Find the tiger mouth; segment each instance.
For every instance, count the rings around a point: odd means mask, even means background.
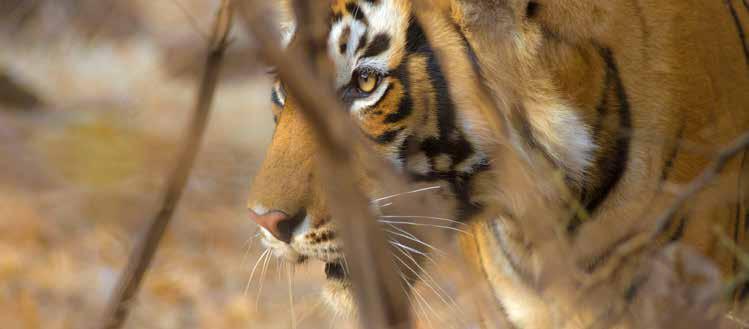
[[[325,265],[325,272],[327,280],[344,281],[349,280],[347,272],[344,267],[340,262],[326,262]]]

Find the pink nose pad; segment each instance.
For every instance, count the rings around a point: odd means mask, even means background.
[[[286,243],[290,242],[292,230],[291,219],[288,215],[283,212],[275,210],[265,213],[267,214],[259,215],[250,208],[249,213],[250,219],[270,232],[276,238]]]

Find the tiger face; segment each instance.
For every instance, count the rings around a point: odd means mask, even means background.
[[[375,1],[335,1],[331,8],[331,21],[327,44],[327,52],[335,67],[335,84],[340,102],[377,152],[398,171],[406,173],[414,182],[426,182],[445,187],[439,190],[452,217],[461,220],[482,207],[474,195],[476,176],[488,170],[490,165],[481,143],[472,131],[482,124],[476,120],[471,120],[456,110],[458,106],[451,96],[451,87],[422,28],[413,16],[408,2],[395,0]],[[308,123],[303,119],[293,95],[286,94],[282,81],[276,81],[271,92],[276,129],[264,163],[254,182],[249,202],[250,216],[261,228],[264,243],[278,256],[294,263],[300,263],[308,259],[318,260],[326,263],[325,271],[330,282],[326,294],[335,305],[345,309],[351,303],[346,289],[349,285],[343,266],[343,254],[316,171],[318,144]],[[372,200],[379,197],[375,184],[368,182],[362,168],[355,168],[361,175],[362,188]],[[289,45],[297,41],[292,34],[285,39]]]
[[[461,242],[468,262],[482,270],[499,304],[515,327],[576,328],[599,324],[597,314],[610,314],[612,304],[582,305],[575,285],[571,294],[539,291],[537,281],[546,261],[540,251],[552,249],[523,235],[525,217],[537,200],[570,201],[569,208],[538,222],[578,252],[567,255],[579,270],[622,290],[624,305],[636,299],[643,283],[620,260],[628,257],[637,266],[641,255],[630,247],[641,243],[639,214],[658,213],[658,207],[671,205],[670,183],[684,184],[696,178],[711,161],[710,148],[726,145],[748,128],[749,85],[747,48],[742,32],[749,29],[739,2],[691,1],[684,2],[570,1],[511,0],[507,1],[433,1],[433,5],[450,3],[450,18],[412,10],[409,0],[335,0],[331,6],[327,53],[335,67],[334,78],[340,102],[380,156],[415,182],[439,185],[451,218],[472,223],[472,237]],[[271,95],[277,124],[273,140],[249,197],[250,217],[261,226],[264,242],[276,255],[296,264],[312,258],[324,262],[329,283],[325,294],[338,312],[352,310],[341,247],[316,168],[319,145],[292,95],[286,94],[282,81],[276,81]],[[733,254],[715,247],[718,242],[708,228],[718,224],[746,249],[748,155],[725,166],[725,183],[740,191],[720,205],[711,197],[693,202],[666,222],[656,238],[660,241],[689,243],[718,263],[725,276],[740,268]],[[485,86],[506,124],[506,141],[491,140],[473,101],[474,85]],[[550,163],[555,175],[524,196],[511,178],[523,176],[523,166],[537,158]],[[374,202],[384,195],[368,176],[366,162],[355,168],[362,188]],[[562,326],[554,316],[573,305],[576,318]],[[524,160],[514,169],[506,164],[514,157]],[[287,45],[296,43],[292,29],[284,40]],[[737,290],[744,299],[748,287]]]

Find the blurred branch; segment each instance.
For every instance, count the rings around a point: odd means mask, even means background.
[[[482,73],[474,66],[474,72],[475,78],[470,83],[470,87],[473,92],[474,100],[494,138],[494,142],[507,142],[510,137],[509,130],[510,125],[507,118],[502,113],[495,102],[491,91],[482,78]],[[423,26],[430,26],[425,22],[428,22],[429,16],[436,17],[443,16],[443,13],[438,13],[440,10],[435,2],[428,0],[416,0],[412,2],[414,15]],[[441,66],[445,66],[448,57],[443,53]],[[433,34],[437,32],[428,31],[427,34]],[[441,18],[449,20],[446,16]],[[435,44],[435,48],[440,48]],[[455,26],[452,28],[459,28]]]
[[[739,153],[749,148],[749,132],[746,132],[735,140],[730,144],[718,152],[711,164],[678,195],[671,204],[656,220],[656,228],[654,232],[659,233],[673,216],[695,195],[701,191],[716,178],[730,160]]]
[[[322,172],[327,177],[325,189],[331,200],[335,200],[332,217],[339,219],[336,223],[343,239],[343,243],[359,311],[360,322],[364,328],[401,328],[411,325],[407,296],[403,294],[400,279],[383,232],[370,212],[370,204],[367,197],[357,188],[356,177],[353,172],[353,158],[358,147],[366,147],[361,141],[361,135],[335,99],[330,78],[332,71],[325,52],[325,45],[328,3],[324,1],[294,1],[294,7],[298,26],[305,26],[296,37],[299,41],[285,51],[281,49],[268,8],[262,0],[242,2],[240,11],[248,30],[262,45],[259,49],[260,55],[270,64],[274,65],[285,86],[300,104],[299,108],[312,127],[320,141]],[[372,152],[363,152],[365,157]],[[385,164],[382,168],[391,168]]]
[[[144,237],[138,244],[132,254],[125,271],[120,278],[117,291],[111,300],[100,327],[104,329],[114,329],[121,328],[127,318],[133,299],[137,292],[157,249],[159,243],[172,217],[186,184],[195,159],[208,121],[210,110],[220,71],[221,62],[228,44],[227,38],[231,24],[231,7],[230,0],[223,0],[217,14],[205,64],[205,70],[198,91],[194,114],[188,131],[187,140],[182,149],[175,168],[168,180],[166,193],[160,210],[152,221]]]

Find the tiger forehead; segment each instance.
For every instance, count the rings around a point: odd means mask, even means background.
[[[335,0],[331,6],[331,21],[333,22],[341,20],[345,16],[351,16],[358,19],[364,19],[363,13],[357,1]]]
[[[364,68],[376,70],[384,73],[397,66],[402,59],[403,45],[410,18],[410,5],[404,0],[362,0],[358,1],[344,0],[336,0],[331,3],[330,22],[330,31],[328,37],[328,52],[336,67],[336,84],[339,88],[349,83],[353,72],[357,69]]]
[[[379,5],[381,0],[366,0],[362,1],[342,0],[333,0],[331,6],[331,12],[334,19],[339,18],[345,15],[358,16],[362,15],[361,10],[359,3],[365,3],[370,6]]]

